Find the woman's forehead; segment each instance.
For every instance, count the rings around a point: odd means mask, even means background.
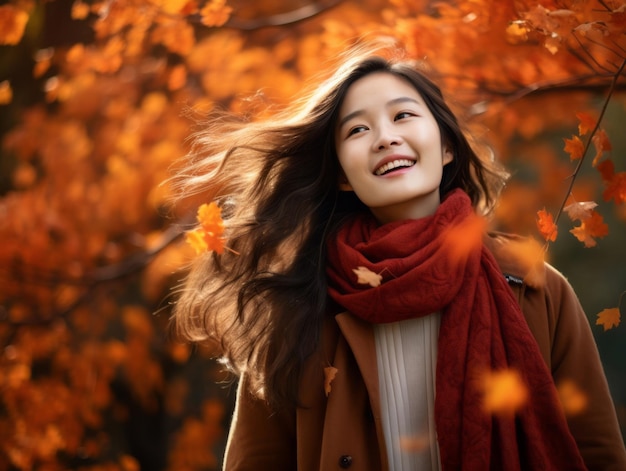
[[[421,105],[425,102],[421,95],[413,84],[403,77],[387,72],[376,72],[367,75],[359,79],[348,87],[340,111],[340,120],[343,121],[347,114],[352,114],[359,109],[365,109],[369,106],[390,106],[407,102],[412,102]]]

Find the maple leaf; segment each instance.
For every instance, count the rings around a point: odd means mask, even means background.
[[[360,284],[368,284],[373,287],[376,287],[380,285],[382,280],[382,275],[373,272],[367,268],[362,266],[360,266],[352,270],[357,276],[357,282]]]
[[[596,154],[592,162],[592,166],[595,167],[605,151],[609,151],[612,150],[612,146],[605,131],[603,129],[599,129],[596,133],[592,139],[596,150]]]
[[[565,143],[564,150],[566,152],[570,155],[570,160],[577,160],[582,158],[584,154],[584,145],[578,136],[573,136],[572,139],[564,139]]]
[[[603,199],[606,201],[613,199],[616,204],[618,204],[626,202],[626,172],[622,172],[614,173],[607,179],[604,172],[601,171],[605,185],[605,189],[603,193]],[[598,165],[598,167],[606,162],[606,161]]]
[[[593,201],[587,201],[585,202],[576,202],[564,207],[564,210],[568,215],[572,221],[579,220],[583,220],[591,216],[593,211],[597,207],[597,203]]]
[[[199,208],[197,214],[197,220],[205,231],[214,233],[218,236],[222,235],[224,228],[223,221],[221,215],[221,208],[214,202],[202,204]]]
[[[338,369],[334,367],[330,366],[324,368],[324,390],[327,398],[331,391],[331,384],[335,377],[338,371]]]
[[[626,202],[626,172],[615,173],[615,169],[613,161],[611,159],[607,159],[595,166],[600,173],[605,186],[605,189],[603,193],[603,199],[606,201],[614,200],[616,204],[618,204]]]
[[[558,396],[564,411],[566,415],[571,416],[576,415],[584,411],[588,404],[588,397],[572,380],[564,380],[559,383],[557,387]]]
[[[200,227],[186,233],[186,240],[194,249],[198,254],[207,251],[214,251],[219,254],[223,253],[224,247],[224,240],[222,236],[224,231],[224,226],[221,214],[221,210],[215,202],[207,204],[203,204],[198,208],[197,217]]]
[[[596,166],[597,170],[599,171],[604,182],[610,182],[613,178],[615,174],[614,164],[611,159],[607,159]]]
[[[585,247],[593,247],[597,244],[594,238],[601,238],[608,235],[608,225],[604,223],[601,215],[592,209],[590,216],[581,221],[581,225],[569,230],[579,241],[584,243]]]
[[[582,136],[586,134],[591,130],[595,128],[596,124],[596,120],[592,116],[587,113],[583,112],[579,112],[574,115],[579,119],[578,131],[579,129],[579,135]]]
[[[619,308],[615,307],[616,308],[609,308],[605,309],[599,313],[597,315],[596,325],[602,325],[605,331],[616,327],[620,324],[621,316]]]
[[[528,391],[526,386],[520,375],[516,370],[509,369],[499,371],[489,372],[484,375],[482,379],[482,385],[484,394],[483,403],[484,410],[492,414],[511,416],[525,404],[528,399]]]
[[[555,241],[557,237],[558,231],[557,227],[555,223],[552,215],[544,209],[537,211],[538,218],[537,221],[537,226],[539,231],[546,241]]]

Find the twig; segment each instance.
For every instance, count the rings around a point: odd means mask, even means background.
[[[235,29],[246,31],[251,31],[269,27],[282,26],[294,24],[311,18],[323,12],[327,11],[341,3],[342,0],[328,0],[324,2],[315,2],[285,13],[281,13],[257,19],[239,19],[235,17],[231,17],[224,26]]]
[[[616,88],[617,82],[622,72],[626,66],[626,58],[614,75],[611,85],[597,121],[591,134],[585,145],[582,157],[580,158],[574,171],[569,178],[570,182],[564,198],[554,219],[554,223],[557,224],[563,212],[565,206],[570,196],[576,179],[582,167],[585,157],[594,137],[600,126],[600,124],[605,114],[612,96]]]

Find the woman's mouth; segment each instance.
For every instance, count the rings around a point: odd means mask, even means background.
[[[409,159],[398,159],[386,163],[375,169],[374,174],[377,176],[381,176],[392,172],[397,169],[410,167],[415,165],[416,161]]]

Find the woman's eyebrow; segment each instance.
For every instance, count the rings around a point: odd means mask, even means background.
[[[411,102],[420,105],[422,104],[419,101],[413,98],[409,97],[399,97],[393,99],[386,103],[387,108],[388,107],[401,103],[407,102]],[[348,114],[341,119],[339,123],[339,127],[342,127],[345,123],[354,118],[364,114],[366,110],[360,109],[352,112]]]

